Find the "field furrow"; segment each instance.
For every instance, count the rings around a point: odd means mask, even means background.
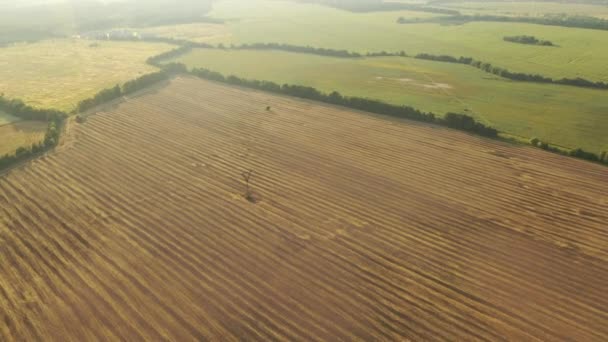
[[[0,340],[172,340],[272,340],[281,341],[336,340],[474,340],[478,341],[535,340],[608,340],[608,230],[608,172],[605,167],[520,146],[514,146],[429,125],[386,118],[336,107],[178,76],[166,84],[102,109],[71,128],[67,142],[53,153],[12,171],[0,180],[0,317],[5,322],[0,331]],[[247,202],[241,172],[254,169],[251,185],[256,202]]]

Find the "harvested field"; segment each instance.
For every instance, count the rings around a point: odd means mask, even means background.
[[[608,169],[602,166],[417,123],[390,120],[321,104],[179,77],[169,85],[99,112],[82,125],[74,125],[58,151],[0,179],[0,306],[3,319],[0,340],[220,340],[404,340],[551,340],[604,341],[608,339],[608,232]],[[255,169],[252,184],[258,203],[245,201],[241,171]]]

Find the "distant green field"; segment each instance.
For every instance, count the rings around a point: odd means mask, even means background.
[[[226,43],[276,42],[339,49],[345,49],[362,52],[383,50],[392,51],[404,50],[410,54],[425,52],[435,54],[444,54],[473,57],[513,71],[542,74],[556,78],[569,77],[580,77],[600,81],[608,81],[608,69],[605,64],[608,59],[608,31],[591,30],[527,24],[477,22],[460,25],[445,26],[431,23],[398,25],[395,20],[400,16],[410,17],[415,14],[421,17],[435,14],[419,12],[389,12],[353,13],[323,6],[279,1],[251,0],[222,0],[215,4],[211,16],[226,19],[226,34],[219,40]],[[512,44],[503,41],[503,36],[530,35],[554,42],[560,47],[550,49],[538,46]]]
[[[436,4],[435,6],[444,8],[455,9],[460,11],[465,14],[480,14],[501,15],[524,16],[541,16],[547,14],[561,14],[590,16],[602,18],[608,18],[608,6],[604,5],[561,2],[530,1],[457,1]]]
[[[567,147],[580,147],[594,151],[608,150],[608,94],[604,91],[562,86],[509,81],[467,66],[397,57],[346,59],[273,51],[196,50],[176,60],[192,67],[204,67],[227,74],[233,74],[248,78],[312,86],[324,91],[336,90],[346,95],[374,98],[397,104],[403,104],[440,114],[450,111],[470,114],[506,132],[523,137],[536,137]]]
[[[80,100],[90,97],[102,89],[155,70],[144,62],[147,58],[172,48],[171,46],[164,44],[121,42],[98,42],[76,39],[42,41],[38,43],[14,45],[0,49],[0,91],[10,98],[18,98],[33,106],[71,111]]]
[[[179,39],[183,39],[196,42],[203,42],[212,43],[221,42],[229,39],[231,35],[226,25],[206,23],[193,23],[189,24],[181,24],[160,26],[138,29],[139,33],[152,34],[156,36]]]

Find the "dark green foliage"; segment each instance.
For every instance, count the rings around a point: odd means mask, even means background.
[[[58,110],[48,109],[43,109],[35,108],[25,104],[23,101],[16,99],[6,99],[3,94],[0,94],[0,110],[10,114],[21,118],[25,120],[48,121],[58,118],[63,118],[67,116],[67,114]]]
[[[103,90],[99,92],[92,98],[87,99],[80,101],[77,107],[77,112],[83,112],[92,108],[100,104],[114,100],[122,96],[122,92],[119,86],[117,84],[115,87]]]
[[[403,57],[407,57],[407,54],[403,51],[392,53],[394,52],[379,51],[381,52],[367,52],[366,55],[368,57],[386,57],[390,56]]]
[[[556,46],[550,41],[544,40],[540,40],[533,36],[521,35],[523,36],[507,36],[503,38],[504,41],[522,44],[534,45],[547,46]]]
[[[190,43],[177,48],[161,54],[148,58],[146,62],[151,65],[155,66],[160,67],[162,61],[180,56],[187,53],[191,51],[193,47]]]
[[[594,161],[598,161],[600,160],[597,154],[585,151],[581,148],[577,148],[572,150],[568,152],[569,155],[580,159],[584,159]]]
[[[475,133],[479,135],[490,137],[497,137],[498,133],[496,129],[484,125],[484,124],[477,122],[471,117],[467,115],[463,114],[453,113],[447,113],[443,119],[443,124],[449,127],[469,132]]]
[[[254,44],[245,44],[238,46],[233,46],[232,49],[241,49],[264,50],[279,50],[298,53],[304,53],[320,55],[325,56],[335,57],[350,58],[356,58],[361,57],[361,54],[354,52],[350,52],[346,50],[338,50],[322,48],[317,48],[309,46],[298,46],[286,44],[272,43],[256,43]]]
[[[540,142],[541,141],[537,138],[535,137],[531,139],[530,138],[529,144],[530,142],[530,145],[534,146],[538,146]]]
[[[152,73],[141,76],[133,80],[126,82],[122,87],[122,94],[125,95],[130,94],[147,87],[158,82],[168,79],[169,73],[162,70],[157,72]]]

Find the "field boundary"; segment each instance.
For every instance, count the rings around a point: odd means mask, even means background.
[[[165,67],[158,71],[140,76],[123,84],[122,87],[117,85],[109,89],[103,89],[91,98],[83,100],[79,103],[76,109],[70,113],[51,109],[41,109],[32,107],[17,99],[7,99],[0,96],[0,109],[10,114],[23,119],[48,122],[47,130],[42,141],[33,145],[20,147],[12,153],[0,156],[0,176],[5,173],[27,162],[44,155],[57,147],[61,139],[70,116],[75,116],[75,122],[82,122],[83,118],[81,114],[95,107],[109,103],[123,96],[135,94],[139,91],[156,83],[167,80],[176,73],[185,70],[176,70]]]
[[[304,54],[310,54],[328,57],[347,58],[398,57],[466,65],[497,76],[514,81],[578,87],[585,88],[608,90],[608,83],[601,81],[594,81],[579,77],[571,78],[566,77],[558,79],[538,74],[530,74],[513,71],[470,57],[461,56],[457,57],[449,55],[437,55],[426,53],[419,53],[415,55],[409,55],[403,50],[395,52],[380,51],[361,53],[352,51],[327,48],[320,48],[279,43],[255,43],[226,46],[222,44],[214,45],[179,39],[156,37],[152,38],[129,39],[133,41],[160,42],[178,46],[180,48],[152,57],[148,59],[149,63],[158,67],[160,61],[186,53],[195,48],[204,49],[235,50],[273,50]],[[120,42],[125,39],[115,39]]]
[[[25,105],[22,101],[0,98],[0,109],[17,117],[45,118],[49,125],[43,142],[27,147],[21,147],[13,153],[0,157],[0,174],[41,155],[56,147],[65,129],[65,119],[74,114],[76,122],[83,122],[87,116],[99,106],[107,104],[127,95],[131,95],[162,81],[168,80],[176,74],[186,74],[209,80],[336,105],[371,113],[429,123],[459,130],[478,135],[513,143],[522,143],[519,139],[507,138],[499,134],[511,135],[479,122],[469,115],[456,113],[446,113],[442,118],[431,112],[424,112],[406,105],[399,106],[372,99],[344,96],[338,92],[324,93],[312,87],[285,84],[281,85],[269,81],[251,80],[240,78],[234,75],[227,76],[204,68],[188,70],[186,65],[179,63],[162,64],[165,60],[185,54],[196,48],[226,49],[225,47],[168,38],[159,38],[179,47],[148,58],[147,63],[161,70],[147,74],[126,82],[121,86],[117,85],[113,88],[103,89],[91,98],[82,100],[74,111],[70,113],[46,109],[38,109]],[[271,43],[250,45],[232,46],[228,49],[259,49],[283,50],[298,53],[308,53],[339,58],[360,58],[365,56],[343,50],[336,50]],[[532,137],[527,144],[551,152],[608,165],[608,151],[597,154],[577,148],[568,150]],[[366,57],[396,56],[465,64],[473,63],[473,58],[425,55],[409,56],[403,51],[396,53],[381,52],[367,53]]]
[[[398,24],[432,23],[461,24],[472,22],[495,22],[518,23],[523,23],[550,26],[557,26],[569,28],[575,28],[597,30],[608,30],[608,20],[589,16],[548,15],[541,17],[534,17],[514,16],[514,17],[495,15],[469,15],[457,14],[459,15],[440,16],[428,18],[412,20],[400,17],[396,20]]]
[[[524,143],[550,152],[608,165],[608,151],[603,151],[596,153],[586,151],[581,148],[565,148],[559,145],[540,140],[534,137],[529,137],[527,142],[521,139],[513,139],[511,133],[497,131],[497,134],[485,135],[494,138],[499,138],[510,143]],[[279,92],[282,86],[269,81],[253,80],[245,80],[233,75],[226,77],[220,73],[205,69],[197,69],[204,74],[202,78],[249,87],[271,92]],[[160,68],[170,66],[201,78],[201,75],[196,75],[196,70],[189,70],[184,64],[178,63],[163,64],[162,61],[170,58],[174,58],[189,52],[199,44],[195,43],[183,45],[173,50],[149,58],[147,63]],[[289,85],[285,84],[286,87],[297,87],[306,88],[308,93],[315,94],[312,98],[295,94],[293,96],[311,99],[328,103],[334,103],[331,94],[342,96],[339,92],[335,91],[328,95],[321,92],[311,87]],[[465,114],[447,113],[457,116],[460,121],[454,128],[474,133],[476,125],[486,126],[477,122],[471,117]],[[371,101],[384,106],[393,106],[382,101],[357,98],[364,101]],[[369,55],[372,57],[381,56],[396,56],[387,52],[381,52]],[[351,106],[347,104],[338,104],[343,106],[370,112],[376,111]],[[395,114],[394,109],[380,114],[404,117]],[[429,59],[437,57],[432,55],[424,56],[417,55],[417,59]],[[426,119],[421,120],[418,115],[414,115],[409,119],[430,122]],[[437,120],[434,113],[426,113],[432,116],[431,123]],[[402,107],[411,109],[419,113],[424,113],[407,105]],[[474,60],[462,57],[460,57],[469,63]],[[402,56],[406,52],[398,52],[397,56]],[[443,61],[445,62],[460,63],[457,61]],[[202,43],[202,46],[210,47],[210,45]],[[461,123],[464,127],[458,127]],[[500,134],[504,134],[501,138]]]

